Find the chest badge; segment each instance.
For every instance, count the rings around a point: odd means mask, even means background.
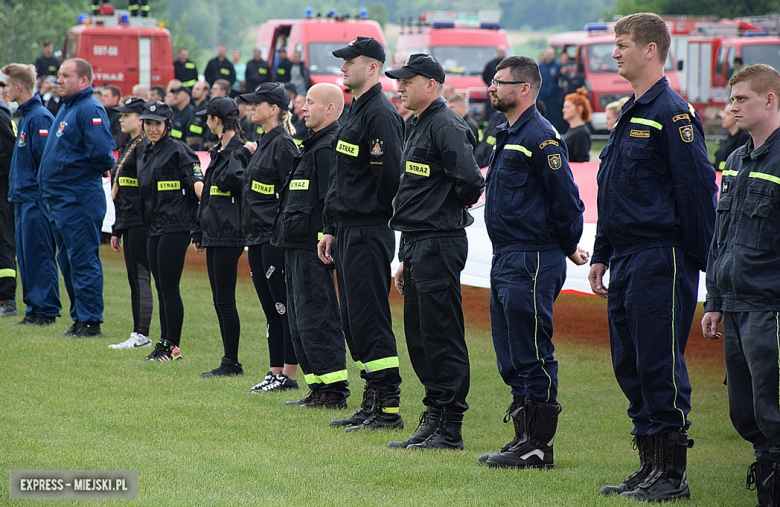
[[[378,138],[372,140],[371,143],[373,147],[370,153],[374,157],[381,157],[384,153],[383,149],[384,141]]]
[[[553,170],[557,170],[561,168],[562,164],[562,160],[560,154],[552,154],[547,156],[549,167]]]
[[[679,130],[681,138],[684,142],[689,143],[693,141],[694,137],[694,131],[692,125],[679,126]]]
[[[57,137],[61,137],[63,135],[65,127],[66,128],[68,124],[68,123],[64,121],[63,121],[59,123],[58,129],[56,135]]]

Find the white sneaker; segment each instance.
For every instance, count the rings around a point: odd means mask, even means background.
[[[111,349],[124,349],[146,347],[151,346],[151,340],[147,337],[139,333],[133,332],[128,339],[120,343],[116,344],[110,344],[108,347]]]

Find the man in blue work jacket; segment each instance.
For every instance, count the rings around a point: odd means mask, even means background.
[[[102,175],[111,169],[115,161],[113,154],[115,147],[105,109],[93,96],[91,64],[82,59],[74,58],[64,62],[60,68],[59,82],[64,103],[56,117],[43,154],[38,177],[42,195],[48,204],[55,238],[59,251],[57,256],[71,302],[70,312],[75,324],[63,335],[78,337],[97,336],[101,334],[100,324],[103,320],[103,274],[99,256],[101,226],[106,210],[106,200],[102,185]]]
[[[16,255],[26,308],[24,319],[18,324],[44,326],[52,324],[60,314],[59,283],[55,255],[55,243],[50,224],[48,209],[41,195],[37,177],[42,155],[55,117],[42,104],[40,95],[34,93],[36,80],[34,66],[19,64],[10,64],[1,70],[7,77],[7,92],[9,100],[17,102],[21,116],[18,121],[16,144],[11,161],[9,196],[15,207]]]
[[[686,451],[693,443],[687,436],[691,389],[684,354],[697,301],[698,272],[705,269],[715,221],[715,175],[707,153],[702,124],[692,107],[670,88],[663,71],[671,40],[665,22],[655,14],[640,13],[621,18],[615,25],[615,49],[612,56],[617,62],[620,75],[629,81],[634,92],[624,106],[600,158],[597,231],[589,279],[594,294],[607,298],[603,277],[608,267],[611,272],[607,303],[613,367],[618,383],[629,401],[628,413],[640,458],[640,468],[618,485],[602,487],[600,495],[617,494],[642,501],[661,501],[691,496],[686,480]]]

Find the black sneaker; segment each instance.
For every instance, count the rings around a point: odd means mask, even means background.
[[[76,321],[75,321],[69,329],[60,335],[61,336],[73,336],[75,332],[81,331],[80,330],[83,325],[83,323]]]
[[[271,371],[268,371],[265,376],[263,380],[259,383],[250,388],[250,391],[254,393],[259,393],[263,392],[263,388],[275,381],[276,377]]]
[[[161,338],[157,343],[153,352],[145,357],[146,360],[164,362],[170,362],[182,359],[182,357],[180,348],[169,341]]]
[[[25,314],[24,318],[20,321],[11,323],[8,325],[34,325],[36,318],[34,315],[30,314]]]
[[[299,387],[296,379],[292,379],[282,373],[278,373],[273,381],[261,389],[264,392],[280,392],[290,390],[295,390],[299,389]]]
[[[221,365],[217,368],[208,372],[201,373],[201,377],[206,378],[216,376],[232,376],[243,375],[243,369],[241,363],[233,363],[229,358],[223,357],[221,361]]]
[[[81,324],[79,329],[73,331],[72,337],[77,338],[89,338],[93,337],[102,336],[101,327],[99,322],[85,322]]]
[[[50,316],[38,316],[33,318],[32,322],[28,323],[31,325],[45,327],[43,326],[48,326],[54,324],[56,320],[56,317]]]

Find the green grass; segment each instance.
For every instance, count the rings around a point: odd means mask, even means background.
[[[556,441],[556,468],[552,471],[489,470],[474,463],[479,453],[495,451],[511,437],[511,425],[500,423],[510,398],[497,372],[489,330],[474,324],[466,329],[473,373],[464,430],[465,452],[411,452],[386,448],[387,441],[404,438],[415,429],[423,391],[412,370],[404,345],[400,308],[394,307],[395,332],[399,339],[403,385],[402,413],[408,427],[402,432],[360,432],[348,434],[327,424],[336,413],[287,407],[283,402],[305,392],[253,395],[246,390],[263,376],[268,364],[265,328],[259,305],[248,278],[240,278],[237,295],[243,330],[240,357],[246,372],[245,377],[202,379],[198,375],[219,365],[221,343],[205,271],[186,270],[182,283],[186,315],[182,342],[183,360],[172,364],[153,364],[141,360],[144,351],[108,351],[107,344],[125,340],[131,329],[129,294],[121,256],[103,247],[106,309],[102,339],[75,339],[56,336],[70,325],[64,318],[50,328],[12,328],[1,324],[0,345],[4,351],[0,386],[0,479],[14,469],[130,469],[139,471],[139,500],[132,505],[438,505],[612,506],[627,505],[622,499],[596,497],[600,485],[617,481],[634,469],[638,461],[630,446],[626,402],[612,375],[609,351],[602,346],[577,344],[561,334],[555,337],[560,368],[560,401],[564,408]],[[744,489],[745,471],[752,459],[750,445],[739,438],[729,422],[722,367],[693,364],[689,367],[694,388],[691,435],[697,444],[689,453],[689,481],[695,506],[750,505],[756,496]],[[44,505],[33,501],[8,500],[8,479],[0,480],[0,505]],[[350,378],[355,380],[351,408],[358,404],[360,387],[354,364],[349,364]],[[104,505],[112,502],[63,500],[55,505]],[[595,311],[604,311],[603,301],[587,300]],[[159,329],[155,319],[152,334]]]

